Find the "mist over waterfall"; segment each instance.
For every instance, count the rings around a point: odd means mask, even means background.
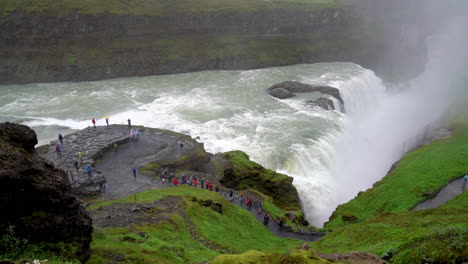
[[[92,118],[96,118],[99,125],[104,125],[103,116],[110,116],[110,124],[126,124],[129,117],[133,124],[172,130],[188,134],[204,143],[206,150],[213,153],[235,150],[243,150],[255,161],[266,167],[293,176],[307,218],[311,224],[321,227],[338,205],[348,201],[386,175],[391,165],[406,152],[421,143],[425,136],[440,125],[448,110],[454,111],[453,102],[464,90],[459,80],[467,56],[463,45],[468,42],[466,34],[460,34],[468,24],[465,18],[454,18],[444,29],[428,38],[428,60],[423,73],[407,83],[390,85],[385,83],[370,70],[355,64],[342,62],[307,64],[243,71],[207,71],[182,74],[114,79],[94,82],[15,85],[0,86],[0,121],[12,121],[32,126],[38,135],[40,145],[55,139],[59,131],[65,134],[90,126]],[[325,110],[307,105],[306,100],[316,100],[320,95],[312,93],[281,100],[269,96],[265,90],[272,85],[289,80],[294,80],[309,84],[327,85],[339,88],[344,104],[345,112]]]
[[[386,89],[375,76],[365,75],[356,80],[334,83],[342,92],[348,113],[343,116],[341,130],[330,134],[316,142],[324,153],[320,155],[324,161],[318,166],[314,163],[319,159],[306,151],[295,158],[299,159],[300,169],[304,173],[297,176],[296,185],[300,192],[307,219],[314,225],[319,226],[327,220],[337,205],[349,201],[360,191],[367,189],[384,176],[392,165],[406,152],[417,146],[432,129],[437,128],[449,110],[453,110],[455,99],[462,94],[463,87],[456,84],[466,54],[461,44],[466,42],[466,37],[461,34],[463,26],[468,25],[466,19],[456,18],[451,21],[444,32],[428,39],[429,49],[429,59],[423,74],[411,81],[402,89]],[[320,188],[313,184],[320,181]]]

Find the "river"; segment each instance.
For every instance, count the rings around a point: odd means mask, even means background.
[[[351,199],[360,191],[367,189],[384,176],[392,164],[407,151],[419,143],[430,127],[443,118],[455,89],[440,89],[440,85],[446,84],[449,73],[440,68],[441,58],[452,59],[446,55],[437,55],[446,38],[433,41],[432,54],[425,71],[421,76],[402,85],[386,87],[372,71],[355,64],[342,62],[307,64],[242,71],[207,71],[170,75],[124,78],[91,82],[14,85],[0,85],[0,121],[18,122],[32,127],[38,135],[39,144],[45,144],[56,138],[58,132],[65,134],[90,126],[92,117],[97,119],[97,125],[106,125],[102,116],[109,116],[110,124],[126,124],[130,118],[133,124],[172,130],[188,134],[204,143],[207,151],[214,153],[235,150],[243,150],[255,161],[266,167],[293,176],[307,218],[313,225],[322,226],[337,206]],[[295,97],[283,100],[276,99],[268,95],[265,90],[271,85],[288,80],[294,80],[310,84],[322,84],[339,88],[347,112],[332,111],[306,106],[305,100],[319,98],[318,94],[299,94]]]

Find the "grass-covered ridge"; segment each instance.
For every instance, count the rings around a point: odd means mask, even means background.
[[[364,221],[372,218],[384,213],[391,213],[407,211],[411,209],[417,204],[434,195],[451,180],[462,177],[468,172],[468,165],[467,161],[468,153],[468,124],[466,123],[456,125],[456,127],[451,138],[436,140],[430,144],[417,149],[404,156],[390,173],[380,181],[374,184],[373,188],[361,193],[355,198],[349,202],[338,207],[333,214],[330,221],[324,226],[328,228],[336,228],[345,225]]]
[[[215,259],[209,262],[209,264],[237,264],[246,263],[253,264],[257,263],[260,264],[264,263],[275,264],[283,264],[287,263],[296,264],[316,264],[335,263],[320,258],[317,253],[313,250],[306,250],[294,249],[286,254],[282,253],[265,253],[253,250],[248,251],[242,254],[236,255],[227,255],[227,254],[216,257]]]
[[[394,263],[465,263],[468,259],[468,225],[466,221],[468,214],[468,192],[464,192],[440,208],[409,212],[387,213],[361,223],[347,226],[338,229],[320,240],[312,244],[318,251],[326,253],[333,252],[338,252],[342,253],[354,251],[361,251],[373,253]]]
[[[183,213],[168,213],[154,212],[166,220],[155,223],[137,223],[125,227],[105,228],[97,228],[92,243],[93,254],[88,263],[107,263],[114,258],[122,258],[121,253],[125,261],[133,263],[197,263],[208,260],[222,253],[241,253],[251,249],[260,251],[282,253],[299,246],[301,242],[291,239],[284,239],[278,238],[273,235],[247,211],[232,204],[215,192],[187,186],[182,186],[164,189],[148,191],[137,194],[137,203],[141,204],[150,203],[170,197],[178,197],[183,200],[183,204],[176,207]],[[116,203],[134,205],[135,197],[131,196],[117,201],[99,203],[91,207],[92,210],[105,210],[105,207]],[[200,205],[200,201],[206,200],[221,203],[223,210],[221,214],[207,207]]]
[[[283,8],[305,10],[312,10],[336,7],[336,0],[287,0],[283,1],[277,0],[236,0],[232,1],[226,0],[191,0],[187,1],[141,0],[130,0],[126,1],[116,0],[102,0],[98,1],[90,0],[13,0],[0,0],[0,13],[5,15],[15,11],[22,10],[27,13],[35,13],[60,16],[64,16],[73,11],[78,11],[83,14],[96,15],[104,14],[125,15],[138,15],[161,16],[171,13],[194,13],[220,11],[262,11],[272,9],[279,9]]]
[[[300,206],[296,189],[292,184],[293,178],[265,168],[249,159],[248,155],[241,151],[232,151],[221,154],[221,155],[232,163],[235,168],[224,168],[224,178],[220,181],[224,186],[240,190],[253,189],[273,198],[273,201],[276,205],[284,210],[300,210]]]

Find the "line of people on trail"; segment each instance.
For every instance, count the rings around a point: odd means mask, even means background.
[[[239,196],[240,202],[240,206],[243,207],[244,201],[246,202],[246,206],[249,211],[251,211],[252,206],[254,203],[253,199],[249,196],[246,199],[244,196],[244,191],[240,190]],[[257,208],[257,212],[259,216],[262,214],[263,208],[263,204],[261,200],[259,200],[255,203]],[[266,227],[269,223],[270,218],[268,214],[269,213],[265,213],[263,219],[263,223]],[[232,202],[236,199],[234,195],[234,191],[232,190],[231,190],[228,195],[228,201]],[[279,229],[281,232],[284,224],[282,220],[278,223]]]
[[[200,188],[204,189],[213,190],[213,187],[216,192],[220,192],[218,186],[214,186],[209,180],[205,180],[204,176],[199,182],[198,177],[192,176],[188,179],[185,174],[182,174],[180,178],[180,182],[178,177],[174,177],[172,181],[173,185],[176,186],[183,184],[188,184],[186,185],[196,187],[200,186]],[[163,185],[166,181],[167,177],[162,176],[161,178]]]

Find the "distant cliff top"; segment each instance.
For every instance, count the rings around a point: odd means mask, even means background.
[[[337,0],[237,0],[233,1],[229,0],[190,0],[186,1],[170,0],[129,0],[125,1],[115,0],[103,0],[99,1],[87,0],[76,1],[70,0],[40,0],[36,1],[24,0],[18,0],[12,1],[0,0],[0,14],[4,16],[16,12],[21,11],[27,13],[38,13],[46,15],[59,16],[65,16],[75,11],[88,15],[110,14],[119,15],[134,15],[163,16],[169,13],[193,13],[219,11],[259,11],[282,8],[306,10],[308,9],[313,10],[327,8],[333,8],[337,6]]]

